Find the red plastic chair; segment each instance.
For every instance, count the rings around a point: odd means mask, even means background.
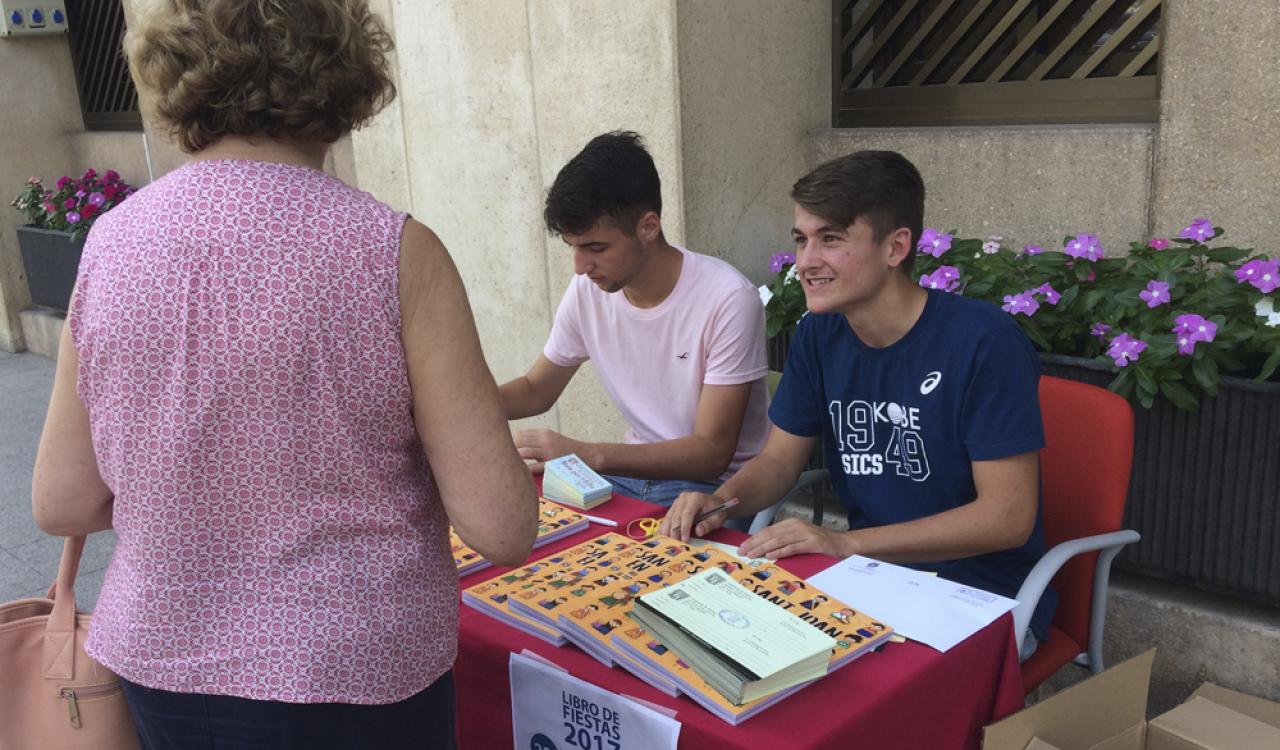
[[[1123,546],[1141,540],[1138,532],[1121,528],[1131,471],[1133,450],[1133,412],[1127,401],[1106,389],[1044,375],[1038,385],[1047,446],[1040,453],[1044,532],[1048,551],[1031,572],[1016,597],[1020,604],[1014,610],[1015,633],[1019,650],[1034,608],[1050,579],[1060,601],[1049,630],[1049,641],[1040,644],[1034,655],[1021,666],[1024,688],[1029,693],[1069,661],[1089,667],[1094,674],[1104,671],[1102,649],[1110,565]]]

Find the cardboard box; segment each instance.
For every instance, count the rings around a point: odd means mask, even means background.
[[[1280,704],[1211,684],[1206,682],[1183,704],[1149,721],[1147,750],[1275,750],[1280,747]]]
[[[1147,730],[1146,713],[1151,670],[1155,652],[1153,650],[1111,668],[1048,699],[984,729],[984,750],[1128,750],[1144,750]]]
[[[1052,697],[984,729],[984,750],[1280,750],[1280,704],[1207,683],[1198,688],[1183,704],[1149,722],[1145,720],[1150,675],[1155,651],[1152,650],[1103,672]]]

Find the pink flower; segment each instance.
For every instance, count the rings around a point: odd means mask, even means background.
[[[113,170],[108,169],[105,173],[104,177],[106,182],[110,183],[118,181],[120,179],[120,175]]]
[[[77,204],[77,200],[72,197],[66,199],[63,203],[63,208],[66,210],[74,209]]]
[[[97,175],[96,171],[91,168],[86,170],[82,177],[82,181],[89,181],[94,179]]]
[[[1169,240],[1157,237],[1149,241],[1148,247],[1158,250],[1163,250],[1169,248]]]
[[[56,187],[60,190],[64,189],[72,183],[72,179],[68,176],[63,175],[56,182]]]
[[[50,202],[46,202],[41,206],[46,212],[51,214],[56,212],[58,209],[54,203]]]

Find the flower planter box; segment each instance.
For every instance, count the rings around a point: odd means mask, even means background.
[[[33,304],[63,310],[67,310],[76,279],[79,263],[84,244],[83,240],[72,240],[70,233],[27,226],[17,228],[18,241],[26,272],[27,280]]]
[[[1151,409],[1135,408],[1134,463],[1125,523],[1143,535],[1141,543],[1126,547],[1116,562],[1124,569],[1280,606],[1280,383],[1257,384],[1245,379],[1223,376],[1217,397],[1204,396],[1196,412],[1181,411],[1160,397]],[[1105,387],[1114,375],[1091,359],[1041,354],[1045,373]]]

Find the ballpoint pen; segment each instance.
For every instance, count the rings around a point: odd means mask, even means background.
[[[698,514],[693,521],[692,525],[695,530],[698,523],[713,514],[730,508],[736,506],[739,502],[739,498],[735,496],[712,508]],[[681,530],[678,526],[671,529],[670,535],[674,537],[679,536]]]

